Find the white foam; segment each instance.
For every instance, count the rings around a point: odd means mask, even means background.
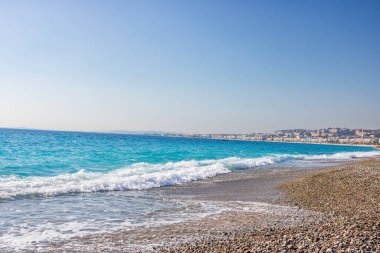
[[[193,161],[170,162],[165,164],[156,164],[138,163],[122,169],[105,173],[80,171],[74,174],[64,174],[56,176],[46,177],[30,177],[20,178],[13,176],[0,178],[0,198],[13,198],[21,196],[34,195],[50,196],[68,193],[82,193],[106,191],[138,190],[164,186],[168,186],[180,184],[216,176],[216,175],[230,172],[229,166],[233,167],[263,165],[270,161],[265,161],[252,159],[248,159],[247,164],[238,158],[227,158],[229,159],[215,160]]]
[[[225,159],[213,160],[171,162],[163,164],[157,164],[139,163],[117,170],[106,173],[80,171],[73,174],[62,174],[57,176],[43,177],[26,177],[6,176],[0,177],[0,199],[9,199],[24,196],[52,196],[71,193],[85,193],[107,191],[139,190],[165,186],[169,186],[187,183],[192,181],[204,179],[228,172],[232,170],[244,169],[273,164],[288,160],[346,160],[357,158],[380,156],[380,151],[372,151],[368,152],[353,152],[337,153],[329,155],[275,155],[256,158],[238,158],[234,157]]]
[[[174,224],[186,221],[195,220],[200,220],[208,216],[231,211],[246,212],[252,212],[281,215],[282,214],[292,214],[296,217],[301,217],[301,211],[297,208],[283,206],[264,203],[237,201],[232,202],[214,201],[190,201],[176,200],[178,206],[187,207],[183,212],[177,212],[168,214],[162,213],[155,219],[146,219],[140,223],[132,223],[125,219],[122,223],[116,223],[107,222],[107,218],[103,220],[85,220],[83,221],[69,220],[60,224],[56,224],[49,221],[38,224],[30,224],[26,223],[20,224],[9,229],[3,234],[0,233],[0,252],[23,252],[27,250],[35,252],[42,251],[49,251],[49,243],[57,241],[71,239],[65,242],[66,247],[80,249],[80,251],[86,251],[80,241],[71,238],[74,237],[113,232],[121,230],[126,231],[150,227],[158,227],[162,225]]]
[[[322,155],[315,155],[303,156],[303,159],[306,160],[349,160],[357,158],[366,158],[380,156],[380,151],[370,151],[366,152],[343,152],[327,155],[326,154]]]

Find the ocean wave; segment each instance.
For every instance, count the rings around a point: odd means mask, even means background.
[[[326,155],[327,154],[319,155],[312,155],[302,156],[302,159],[307,160],[349,160],[357,158],[366,158],[380,156],[380,151],[370,151],[366,152],[343,152]]]
[[[274,155],[256,158],[240,158],[234,157],[216,160],[212,160],[171,162],[163,164],[157,164],[139,163],[117,170],[105,173],[95,172],[90,172],[82,170],[73,174],[63,174],[55,176],[45,177],[26,177],[6,176],[0,177],[0,199],[11,199],[26,196],[51,196],[74,193],[85,193],[111,191],[140,190],[153,188],[157,187],[177,185],[208,178],[221,174],[228,173],[232,171],[264,166],[278,163],[289,160],[346,160],[357,158],[380,156],[380,151],[372,151],[368,152],[352,152],[338,153],[327,155]]]

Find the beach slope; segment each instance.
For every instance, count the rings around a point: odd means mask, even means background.
[[[196,243],[186,243],[178,245],[173,249],[162,251],[171,252],[380,252],[380,159],[372,159],[310,173],[279,185],[278,188],[285,193],[284,204],[296,206],[302,209],[317,211],[322,213],[323,218],[297,226],[275,228],[269,227],[260,231],[226,234],[225,238],[220,238],[196,241]]]

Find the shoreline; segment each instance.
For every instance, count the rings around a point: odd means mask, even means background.
[[[215,140],[230,141],[242,141],[255,142],[276,143],[283,143],[298,144],[302,144],[323,145],[340,146],[361,147],[371,147],[375,149],[375,150],[380,149],[379,145],[373,144],[350,144],[330,143],[320,143],[306,142],[302,142],[278,141],[258,140],[254,140],[234,139],[214,138],[191,137],[189,136],[168,136],[152,135],[150,136],[154,136],[166,138],[178,138],[199,139]],[[145,136],[149,136],[151,135],[147,135]]]
[[[85,251],[100,252],[104,251],[121,252],[194,252],[241,252],[235,248],[226,251],[224,242],[229,242],[230,247],[239,247],[243,244],[248,247],[263,247],[258,244],[252,244],[249,238],[261,236],[265,233],[273,234],[283,231],[296,230],[305,225],[315,226],[324,222],[330,218],[330,214],[306,208],[301,208],[293,203],[287,202],[283,191],[277,186],[319,173],[328,173],[335,170],[340,170],[376,160],[379,167],[380,159],[373,158],[371,159],[362,159],[338,165],[312,169],[296,168],[273,168],[261,170],[225,174],[209,179],[198,181],[188,184],[158,189],[161,196],[176,199],[187,199],[191,201],[202,201],[231,208],[219,214],[210,215],[204,218],[172,224],[149,227],[130,231],[122,231],[77,237],[67,241],[53,243],[47,252],[61,252],[64,248],[65,252],[73,252],[84,247]],[[237,239],[242,240],[236,243]],[[221,249],[217,251],[212,249]]]
[[[241,172],[233,172],[202,180],[192,182],[187,184],[146,190],[156,193],[164,198],[199,203],[211,204],[224,210],[219,213],[211,214],[199,219],[193,219],[172,224],[154,226],[127,231],[123,230],[113,232],[89,235],[51,243],[46,252],[75,252],[79,251],[102,252],[106,251],[119,252],[158,252],[173,249],[178,242],[186,243],[196,241],[200,238],[218,238],[227,233],[235,233],[239,230],[251,230],[264,229],[268,227],[285,227],[311,221],[320,218],[318,214],[279,204],[282,195],[274,186],[295,177],[307,174],[310,169],[300,168],[296,169],[288,167],[276,167],[259,170],[253,170]]]

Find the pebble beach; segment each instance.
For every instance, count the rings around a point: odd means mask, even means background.
[[[279,228],[269,227],[253,232],[246,232],[242,230],[226,234],[223,238],[202,240],[181,244],[171,249],[161,251],[164,252],[380,252],[380,159],[373,159],[354,163],[323,171],[314,172],[279,185],[278,188],[285,193],[284,204],[295,206],[303,210],[310,210],[320,213],[317,219],[313,220],[308,219],[304,224],[297,224],[293,226],[283,226]]]

